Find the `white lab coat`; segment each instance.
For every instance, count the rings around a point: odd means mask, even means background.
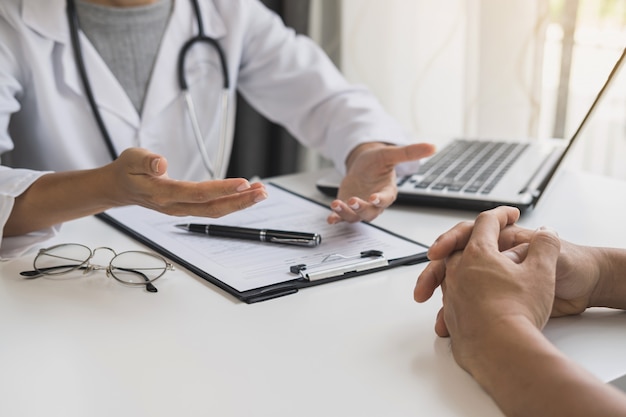
[[[14,199],[44,172],[91,168],[109,163],[111,159],[84,94],[71,47],[64,0],[1,0],[0,5],[0,149],[3,165],[0,169],[0,225],[4,226],[12,208]],[[382,140],[402,144],[411,141],[406,132],[384,112],[374,97],[363,88],[349,85],[314,43],[284,27],[280,19],[256,0],[200,0],[206,35],[218,39],[225,52],[231,83],[231,108],[237,90],[266,117],[285,126],[295,137],[334,161],[339,170],[343,170],[345,159],[352,148],[363,141]],[[138,114],[125,92],[87,39],[81,34],[84,59],[96,101],[118,153],[129,147],[140,146],[165,156],[169,165],[169,174],[172,178],[196,180],[206,178],[206,172],[198,153],[178,83],[176,70],[178,54],[184,42],[197,33],[192,6],[189,0],[175,0],[173,13],[165,32],[148,89],[142,114]],[[194,96],[210,155],[216,154],[220,121],[218,95],[223,81],[219,61],[212,48],[193,49],[186,63],[188,83]],[[0,257],[12,256],[55,232],[54,228],[18,238],[5,238],[0,241]],[[226,155],[228,160],[231,147],[228,143]],[[232,131],[232,116],[228,125]]]

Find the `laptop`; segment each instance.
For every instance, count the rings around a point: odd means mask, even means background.
[[[626,56],[625,48],[589,109],[570,140],[560,139],[531,140],[514,142],[498,140],[455,139],[434,155],[422,161],[418,172],[399,178],[397,202],[419,205],[482,211],[502,205],[516,206],[522,211],[534,207],[575,141],[621,66]],[[317,189],[328,195],[335,197],[341,180],[339,173],[334,172],[319,179],[316,183]]]

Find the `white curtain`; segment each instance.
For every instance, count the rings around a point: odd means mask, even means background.
[[[557,13],[567,12],[563,2],[551,0],[312,0],[312,35],[331,55],[349,80],[368,86],[378,97],[386,109],[420,140],[441,144],[458,136],[507,139],[552,137],[555,132],[555,121],[562,71],[564,34]],[[572,41],[574,45],[565,105],[563,137],[570,138],[626,42],[625,24],[620,19],[626,12],[626,2],[613,2],[609,13],[599,0],[564,0],[578,12],[577,30]],[[585,169],[602,174],[626,177],[626,166],[623,162],[626,151],[626,113],[624,109],[626,89],[618,86],[611,91],[611,111],[599,111],[585,133],[597,132],[601,139],[583,140],[572,160]]]
[[[442,141],[457,136],[472,136],[510,138],[539,135],[539,129],[542,57],[547,10],[546,1],[536,0],[342,0],[342,70],[350,80],[368,85],[381,100],[387,109],[420,139]]]

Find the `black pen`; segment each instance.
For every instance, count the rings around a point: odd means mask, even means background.
[[[275,243],[311,247],[318,246],[321,242],[321,236],[316,233],[310,233],[265,229],[259,229],[211,224],[180,224],[175,227],[192,232],[199,233],[211,236],[252,240],[264,242]]]

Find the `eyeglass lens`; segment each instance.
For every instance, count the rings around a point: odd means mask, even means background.
[[[35,259],[34,264],[35,269],[44,274],[49,275],[59,275],[64,274],[81,267],[88,261],[92,254],[91,250],[86,246],[75,244],[68,244],[55,246],[41,251]]]
[[[154,281],[165,273],[168,267],[166,262],[163,258],[144,252],[131,251],[129,252],[124,252],[118,255],[111,261],[110,268],[110,272],[116,279],[125,283],[134,284],[143,284]]]
[[[164,274],[169,268],[167,261],[159,256],[139,251],[127,251],[114,256],[107,270],[117,280],[123,283],[134,285],[144,285],[155,280]],[[77,269],[106,269],[88,263],[93,253],[88,247],[78,244],[64,244],[41,250],[34,262],[34,268],[41,274],[54,276],[68,273]]]

